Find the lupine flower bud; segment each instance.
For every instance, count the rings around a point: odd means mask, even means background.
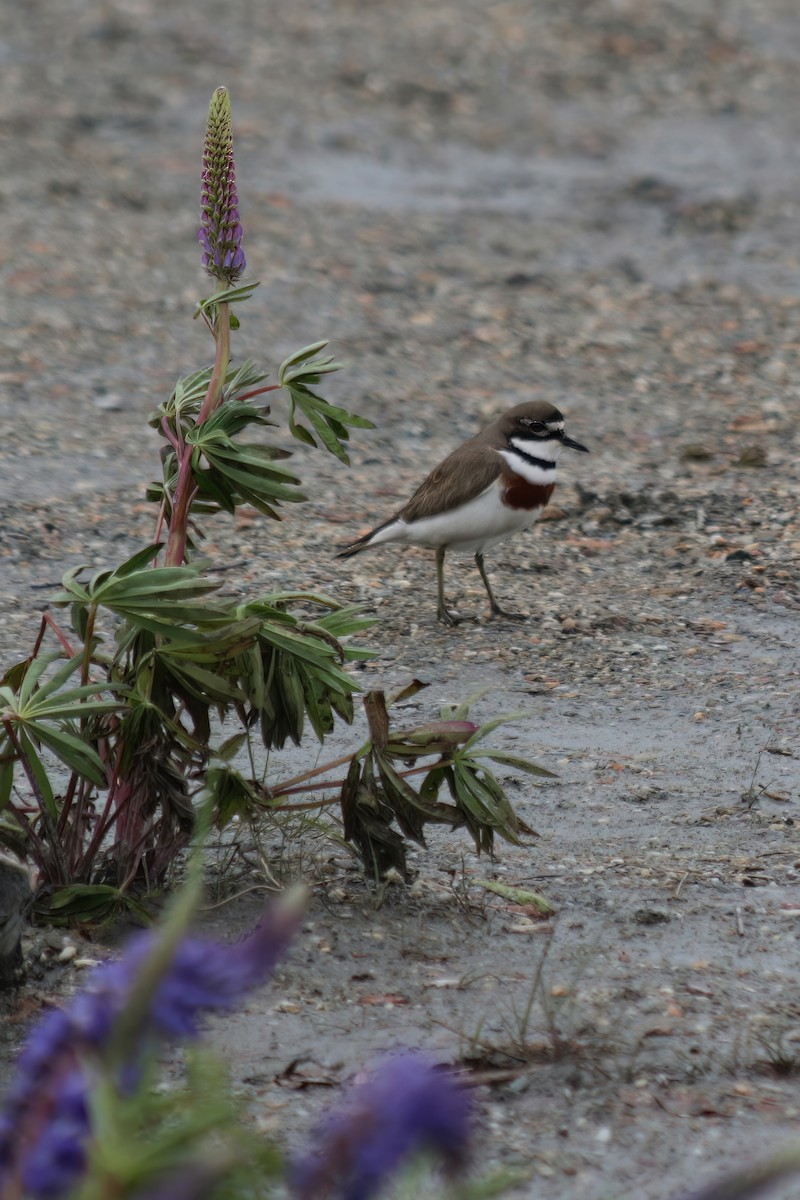
[[[412,1155],[427,1151],[439,1155],[448,1171],[455,1172],[465,1165],[470,1134],[470,1102],[448,1073],[439,1070],[423,1055],[409,1053],[392,1057],[377,1066],[367,1081],[356,1085],[342,1108],[319,1130],[313,1150],[294,1163],[289,1182],[298,1200],[320,1200],[334,1196],[341,1200],[371,1200],[402,1163]]]
[[[120,960],[100,966],[66,1009],[53,1009],[35,1026],[19,1058],[17,1072],[0,1111],[0,1194],[9,1178],[20,1177],[28,1195],[38,1200],[52,1200],[67,1193],[85,1171],[91,1123],[85,1062],[103,1057],[145,962],[157,945],[159,933],[145,932],[132,940]],[[117,1083],[123,1093],[139,1078],[138,1060],[144,1049],[156,1039],[194,1038],[198,1033],[202,1012],[231,1009],[250,989],[265,981],[290,942],[305,909],[305,899],[290,893],[286,899],[270,906],[256,930],[239,944],[223,945],[191,936],[183,937],[138,1021],[133,1043]]]
[[[201,198],[201,226],[198,232],[198,238],[203,248],[202,265],[209,275],[229,285],[239,279],[246,267],[245,256],[241,245],[243,232],[239,217],[234,163],[230,97],[227,89],[219,87],[212,96],[204,145]]]

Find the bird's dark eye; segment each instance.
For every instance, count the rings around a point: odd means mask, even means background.
[[[533,431],[546,431],[547,427],[545,423],[541,421],[537,421],[529,419],[523,419],[522,423]]]

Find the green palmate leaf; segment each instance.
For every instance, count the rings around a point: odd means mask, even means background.
[[[192,642],[197,636],[197,630],[191,627],[187,628],[177,624],[171,613],[163,617],[154,616],[146,610],[115,605],[113,611],[126,620],[128,627],[125,635],[133,635],[147,633],[168,639],[171,643]],[[208,610],[191,610],[186,613],[186,619],[198,625],[205,623],[213,625],[215,621],[223,619],[225,614],[222,610],[213,614]]]
[[[479,824],[489,831],[497,831],[508,841],[519,844],[520,823],[501,786],[490,772],[482,770],[479,766],[462,761],[454,764],[455,799],[459,807],[463,807]]]
[[[521,756],[498,750],[487,750],[477,749],[472,757],[483,759],[489,759],[532,775],[553,778],[557,777],[556,773],[544,768],[535,762]]]
[[[28,705],[41,678],[48,666],[62,657],[57,651],[47,655],[43,655],[30,661],[30,664],[20,684],[18,702],[18,706],[21,710]]]
[[[351,696],[355,683],[338,665],[344,654],[342,646],[326,625],[331,613],[315,622],[301,622],[291,614],[263,601],[240,607],[239,612],[258,613],[262,620],[257,648],[240,657],[237,663],[237,676],[246,696],[253,716],[242,715],[245,720],[259,718],[265,745],[281,747],[288,738],[299,742],[307,718],[318,738],[322,738],[331,731],[337,714],[347,721],[352,721],[353,709]],[[340,623],[346,628],[353,619],[347,612]],[[286,595],[269,598],[284,600]]]
[[[283,360],[278,369],[278,377],[281,384],[287,382],[287,376],[291,369],[302,363],[306,363],[329,344],[327,340],[320,340],[296,351]]]
[[[206,456],[213,467],[231,483],[235,485],[238,492],[249,497],[255,496],[260,502],[275,503],[295,503],[304,501],[307,497],[292,483],[285,480],[299,481],[287,472],[278,473],[278,469],[266,469],[259,465],[254,466],[243,459],[239,452],[243,448],[235,447],[230,450],[206,452]]]
[[[26,721],[24,727],[33,739],[46,746],[69,768],[100,786],[104,786],[107,781],[105,768],[97,752],[74,732],[54,726],[46,725],[38,721]]]
[[[151,915],[146,908],[129,895],[110,885],[98,884],[72,884],[44,897],[37,902],[36,908],[53,923],[60,924],[81,920],[94,922],[108,920],[128,911],[149,923]]]
[[[148,417],[148,422],[152,427],[160,429],[165,418],[174,431],[180,422],[185,435],[194,428],[193,418],[198,414],[208,390],[212,374],[212,368],[206,368],[178,380],[172,396]],[[224,408],[242,390],[254,388],[268,376],[251,360],[246,360],[238,366],[229,365],[223,391],[226,401]],[[252,406],[252,411],[257,414],[266,409],[265,405]]]
[[[350,462],[343,444],[349,439],[348,427],[370,428],[374,425],[364,418],[358,417],[337,406],[331,405],[302,382],[294,373],[291,380],[280,380],[289,391],[290,398],[289,426],[292,434],[307,444],[317,444],[314,436],[305,428],[303,433],[297,432],[304,427],[298,425],[296,418],[298,410],[313,429],[315,433],[327,450],[345,463]]]
[[[214,751],[215,757],[227,762],[236,756],[246,743],[248,739],[247,732],[241,732],[233,735],[222,742]]]
[[[354,829],[356,824],[355,811],[358,800],[363,767],[359,756],[354,756],[350,762],[347,774],[343,783],[339,799],[343,825],[343,834],[346,840],[352,839]]]
[[[114,570],[113,575],[118,578],[123,578],[140,572],[143,568],[151,566],[162,547],[163,543],[159,542],[145,547],[134,553],[122,564]]]
[[[192,599],[198,599],[218,589],[220,585],[218,581],[200,577],[194,573],[188,575],[186,567],[159,567],[141,571],[129,577],[120,578],[112,577],[102,583],[95,591],[92,599],[109,607],[116,603],[131,604],[155,603],[158,607],[175,607]]]
[[[481,741],[496,729],[510,722],[522,719],[530,715],[522,711],[514,713],[501,715],[488,721],[480,726],[474,733],[464,744],[464,750],[468,751],[480,741]]]
[[[252,616],[233,621],[216,628],[207,633],[193,632],[193,640],[185,642],[163,644],[156,649],[157,656],[183,660],[190,660],[196,663],[214,663],[237,657],[253,645],[261,626],[261,621],[258,617]]]
[[[213,372],[212,367],[205,367],[178,380],[173,397],[176,407],[179,411],[188,408],[200,407],[208,389]]]
[[[212,373],[211,368],[206,368],[178,380],[170,398],[149,414],[147,419],[150,426],[160,430],[165,419],[174,430],[182,418],[191,416],[199,411],[204,397],[207,392]]]
[[[116,601],[106,607],[122,616],[143,620],[148,615],[153,617],[168,628],[175,626],[175,637],[187,634],[192,637],[197,637],[197,630],[177,627],[192,624],[199,627],[214,628],[224,623],[229,615],[226,609],[211,604],[182,602],[173,598],[131,597],[129,602]]]
[[[316,448],[317,442],[311,433],[303,426],[297,423],[294,418],[295,410],[295,405],[291,403],[289,415],[289,429],[291,434],[295,439],[308,446]]]
[[[229,400],[201,423],[192,427],[186,434],[186,441],[191,444],[203,447],[216,444],[222,445],[231,444],[233,438],[249,425],[254,424],[270,427],[273,423],[268,420],[264,408],[244,401]],[[279,453],[273,453],[273,457],[281,457]],[[268,452],[273,448],[265,447]]]
[[[45,767],[36,751],[35,746],[24,730],[20,729],[17,735],[21,755],[34,780],[40,799],[52,818],[56,819],[58,814],[54,794]]]
[[[336,609],[342,607],[338,602],[324,594],[304,591],[281,591],[266,595],[257,600],[248,602],[248,610],[259,613],[263,616],[278,619],[282,619],[289,624],[295,623],[296,619],[293,614],[287,611],[285,605],[297,601],[305,601],[322,607]]]
[[[342,640],[372,627],[375,623],[375,618],[364,616],[357,606],[349,606],[336,612],[331,613],[317,619],[316,623],[336,639],[341,645],[345,661],[364,661],[376,657],[377,652],[366,646]]]
[[[457,803],[466,809],[483,824],[493,826],[497,823],[491,790],[477,780],[474,772],[462,762],[455,762],[454,767],[454,778]]]
[[[268,373],[252,360],[247,359],[237,367],[229,367],[225,384],[225,395],[232,398],[242,391],[252,389],[269,377]]]
[[[484,824],[493,828],[502,826],[510,809],[499,787],[491,774],[487,773],[481,778],[471,763],[455,762],[454,769],[457,802],[464,803],[466,808]]]
[[[382,752],[375,750],[374,755],[387,796],[394,808],[394,795],[402,796],[404,803],[420,815],[424,822],[442,823],[451,825],[459,821],[459,814],[452,806],[437,802],[438,786],[435,791],[430,788],[416,791],[402,775],[396,771],[388,756]]]
[[[19,689],[23,679],[30,665],[31,659],[27,658],[12,665],[5,673],[0,680],[0,685],[6,686],[10,689],[12,693],[16,693]]]
[[[265,474],[277,483],[296,484],[300,481],[294,473],[284,467],[276,465],[276,459],[281,456],[276,454],[274,448],[253,443],[231,441],[227,446],[223,443],[219,447],[218,457],[236,464],[237,469],[246,474],[255,473]]]
[[[303,679],[303,673],[301,673],[301,683],[303,687],[306,714],[314,732],[320,742],[333,731],[334,723],[333,713],[324,688],[312,677]]]
[[[83,666],[83,654],[78,654],[65,661],[60,653],[56,652],[49,655],[44,655],[34,662],[39,669],[35,671],[33,663],[20,690],[20,705],[27,705],[33,697],[33,689],[28,685],[33,680],[37,685],[35,692],[35,702],[38,707],[53,693],[61,689],[70,677]],[[63,665],[47,680],[42,680],[43,669],[60,660]],[[89,690],[84,689],[82,695],[91,695],[103,690],[101,684],[87,686]],[[80,693],[80,688],[70,689],[70,694]]]
[[[229,680],[215,673],[190,662],[184,662],[179,665],[174,661],[165,660],[165,666],[170,675],[181,682],[189,693],[208,705],[218,704],[223,705],[242,702],[246,699],[244,692]]]
[[[187,436],[187,440],[193,440],[196,448],[192,460],[193,475],[201,492],[218,503],[225,510],[232,511],[237,503],[246,502],[272,517],[276,516],[273,506],[285,502],[297,502],[305,498],[296,486],[299,482],[296,476],[286,468],[276,465],[275,459],[285,456],[286,452],[252,443],[240,443],[233,441],[229,431],[215,426],[212,418]],[[235,407],[248,414],[248,420],[252,419],[252,408],[244,403]]]
[[[157,633],[166,632],[163,625],[223,621],[227,615],[224,609],[214,608],[205,602],[191,606],[191,600],[202,600],[210,593],[219,589],[220,583],[200,576],[196,567],[186,565],[179,567],[151,567],[99,573],[80,592],[74,580],[70,582],[69,589],[55,597],[56,603],[69,603],[73,598],[88,605],[101,606],[124,617],[135,616],[144,624],[143,617],[152,613],[157,619]]]
[[[347,431],[336,427],[332,421],[328,420],[322,415],[310,410],[306,414],[324,447],[346,465],[350,463],[349,457],[342,443],[350,438]]]
[[[420,798],[403,778],[395,772],[387,758],[379,751],[374,751],[374,757],[385,798],[402,832],[422,846],[425,845],[424,832],[425,814],[420,810],[425,808]]]
[[[31,708],[36,714],[37,719],[79,721],[87,717],[121,711],[125,706],[122,698],[105,701],[80,701],[80,695],[96,695],[100,688],[99,684],[71,690]],[[127,690],[125,685],[119,684],[116,690],[121,693]]]
[[[262,627],[260,639],[269,645],[285,651],[287,658],[294,658],[310,665],[319,678],[335,690],[347,693],[355,689],[354,681],[332,661],[332,654],[326,654],[324,649],[325,643],[291,634],[284,634],[274,629]]]
[[[406,876],[406,854],[402,837],[392,827],[392,809],[383,801],[375,778],[372,755],[368,755],[362,760],[357,756],[352,759],[340,797],[344,838],[356,845],[368,871],[376,878],[381,878],[391,868]]]
[[[255,289],[260,285],[257,280],[251,283],[220,291],[211,296],[199,301],[194,314],[195,318],[203,313],[207,313],[223,303],[229,304],[242,302],[250,298]]]
[[[87,716],[111,712],[120,708],[124,702],[122,698],[128,689],[125,684],[117,684],[113,688],[116,697],[108,700],[94,699],[102,692],[112,690],[109,685],[99,682],[55,690],[69,676],[60,670],[52,679],[46,681],[32,694],[22,693],[16,699],[8,689],[0,689],[0,696],[6,699],[8,712],[18,719],[45,718],[52,720],[64,718],[77,720]],[[73,673],[78,663],[71,659],[69,675]]]
[[[228,765],[224,764],[210,767],[206,774],[206,792],[213,800],[216,810],[216,825],[222,829],[236,816],[246,819],[262,808],[262,798],[250,782]]]
[[[425,776],[420,787],[420,795],[424,796],[427,800],[435,800],[441,789],[442,784],[446,782],[452,782],[446,778],[448,771],[452,777],[452,768],[437,762],[429,771]]]
[[[76,578],[86,569],[86,565],[80,565],[66,572],[62,578],[62,586],[65,590],[53,597],[52,604],[68,604],[74,601],[89,603],[89,596],[84,586]]]
[[[266,688],[263,657],[259,646],[254,646],[238,657],[237,662],[240,683],[249,703],[256,713],[260,713],[266,706]]]
[[[235,513],[238,499],[237,492],[225,478],[223,474],[213,468],[201,469],[198,463],[193,462],[193,477],[200,494],[213,502],[214,506],[232,515]],[[200,504],[196,500],[192,507],[192,512],[205,511],[212,511],[209,506]]]
[[[219,583],[213,580],[187,577],[183,574],[184,568],[160,567],[143,571],[127,579],[113,579],[105,581],[93,593],[93,599],[110,607],[112,603],[135,604],[157,604],[173,607],[186,601],[202,598],[219,587]]]
[[[355,428],[374,428],[374,423],[343,408],[332,404],[306,387],[295,384],[294,391],[302,394],[302,405],[303,411],[316,412],[324,416],[327,421],[334,425],[341,427],[349,426]],[[346,432],[342,432],[342,436],[347,437]]]

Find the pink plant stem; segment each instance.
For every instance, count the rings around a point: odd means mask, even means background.
[[[120,788],[119,769],[125,746],[118,742],[116,757],[117,761],[111,773],[111,779],[103,811],[98,819],[93,836],[83,855],[82,866],[82,871],[86,870],[93,862],[103,838],[111,827],[122,802],[117,799]],[[113,806],[115,810],[109,820],[108,817]]]
[[[66,636],[55,621],[50,613],[48,612],[43,615],[40,626],[39,632],[31,654],[31,658],[36,658],[41,647],[45,631],[47,627],[51,628],[65,652],[70,658],[74,657],[74,650]]]
[[[271,794],[275,794],[295,785],[331,770],[348,762],[355,756],[352,754],[345,754],[338,758],[329,761],[319,766],[285,780],[279,785],[277,789],[269,789]]]
[[[281,384],[273,384],[264,386],[239,395],[238,400],[242,402],[249,400],[259,395],[281,389]]]
[[[184,444],[179,455],[180,464],[165,556],[165,566],[180,566],[185,562],[190,507],[198,489],[192,475],[192,463],[193,447]],[[215,362],[207,392],[195,424],[199,427],[219,407],[223,397],[223,389],[230,357],[230,309],[227,303],[219,303],[214,329],[216,348]]]
[[[285,782],[274,788],[264,789],[269,800],[285,796],[313,791],[335,788],[341,789],[346,780],[340,779],[297,786],[287,786]],[[400,778],[407,778],[413,775],[429,771],[435,767],[448,766],[452,763],[439,761],[433,764],[421,765],[398,772]],[[309,775],[319,773],[336,765],[353,756],[346,756],[345,758],[327,764],[316,772],[310,772]],[[321,802],[310,802],[308,806],[280,806],[288,810],[294,807],[313,807],[317,804],[332,803],[333,801]],[[286,781],[290,783],[294,781]]]

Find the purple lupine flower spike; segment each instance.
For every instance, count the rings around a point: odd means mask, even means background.
[[[16,1076],[0,1110],[0,1194],[9,1178],[21,1178],[27,1195],[39,1200],[56,1200],[67,1193],[84,1172],[92,1130],[84,1062],[101,1059],[112,1039],[116,1022],[124,1010],[145,961],[158,947],[158,932],[146,932],[131,940],[122,958],[95,969],[86,986],[65,1009],[52,1010],[35,1026],[18,1059]],[[123,1064],[116,1084],[122,1091],[129,1090],[139,1077],[137,1060],[146,1045],[158,1039],[196,1037],[203,1012],[230,1009],[252,988],[265,982],[294,935],[305,910],[305,891],[299,889],[268,907],[258,927],[242,942],[226,945],[187,935],[179,942],[136,1027],[129,1060]]]
[[[220,87],[214,93],[211,100],[203,156],[201,200],[201,225],[197,235],[203,249],[202,264],[207,274],[231,286],[243,273],[247,264],[241,244],[243,232],[239,217],[234,163],[230,97],[227,89]]]
[[[318,1130],[314,1148],[293,1164],[289,1182],[298,1200],[320,1200],[331,1196],[343,1200],[371,1200],[408,1156],[427,1151],[440,1156],[448,1172],[455,1173],[466,1165],[471,1123],[469,1098],[448,1072],[437,1069],[424,1055],[408,1053],[383,1060],[365,1082],[356,1085],[348,1102]]]

